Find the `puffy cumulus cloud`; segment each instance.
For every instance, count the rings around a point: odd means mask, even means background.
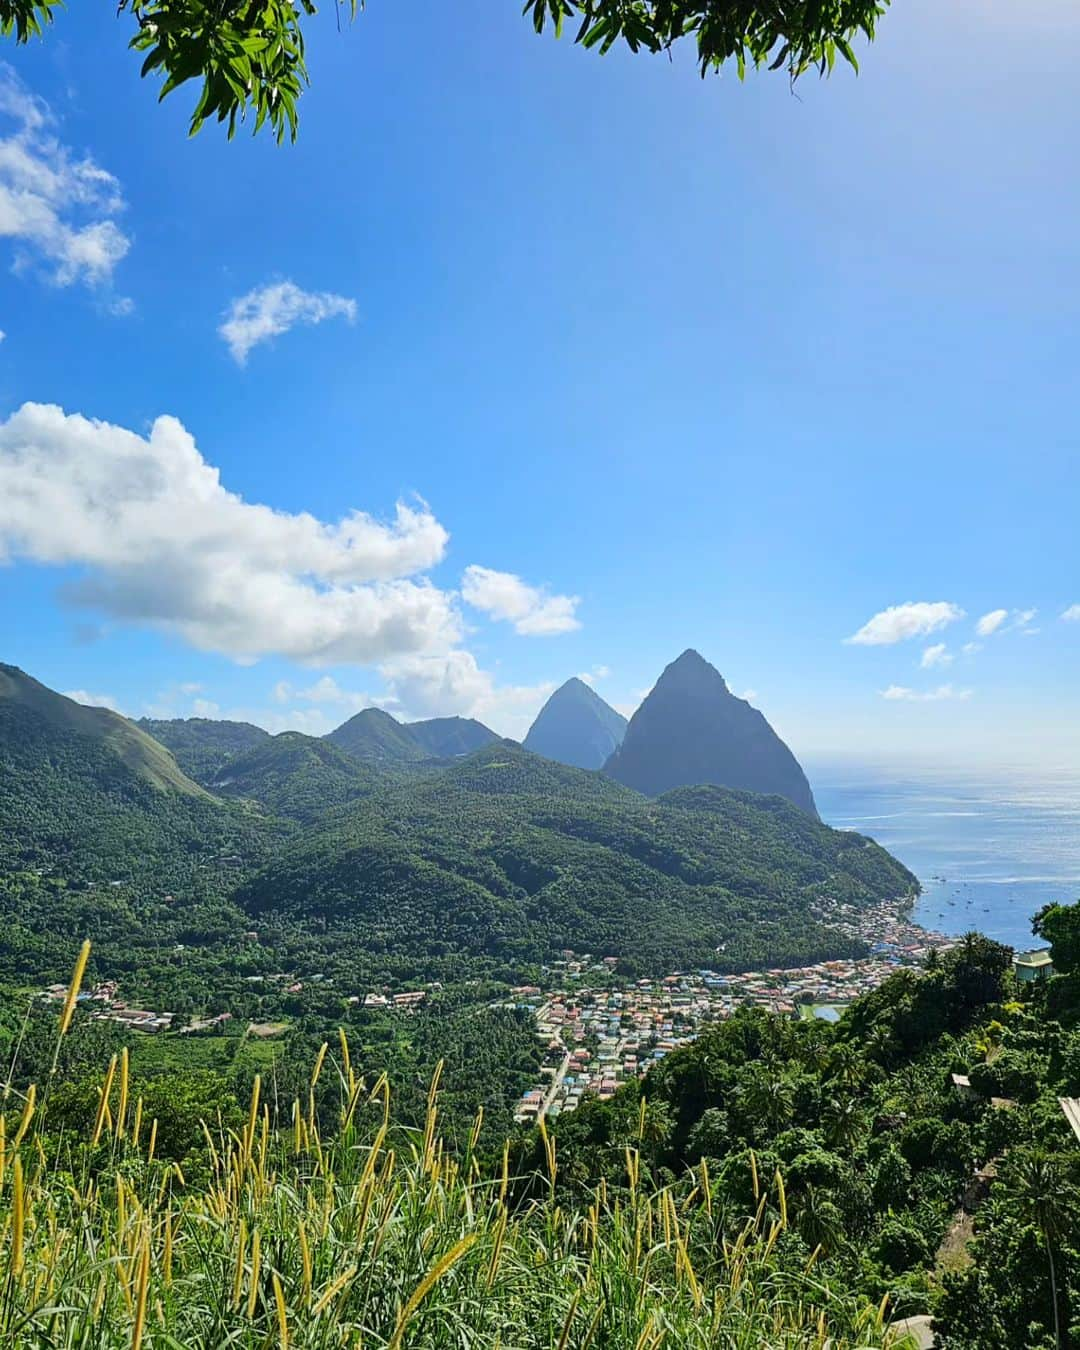
[[[305,687],[298,688],[288,681],[280,681],[275,685],[272,696],[278,704],[300,701],[307,704],[339,706],[355,712],[375,704],[375,699],[366,692],[345,690],[332,676],[325,676]]]
[[[995,634],[1005,623],[1009,616],[1009,610],[1001,608],[989,612],[980,617],[976,623],[975,628],[977,635],[984,638]]]
[[[331,318],[342,317],[351,322],[355,321],[357,308],[355,300],[331,292],[307,293],[289,280],[256,288],[233,300],[220,325],[218,331],[237,363],[243,365],[254,347],[286,332],[298,324],[314,325]]]
[[[387,694],[377,700],[378,705],[405,720],[416,720],[428,717],[458,715],[476,718],[501,734],[519,740],[523,738],[543,703],[555,688],[553,680],[532,685],[500,685],[492,673],[481,668],[471,653],[461,649],[442,654],[408,656],[385,664],[380,668],[387,685]]]
[[[115,268],[129,250],[130,240],[114,221],[125,205],[116,179],[88,156],[79,156],[55,137],[55,119],[47,104],[30,93],[8,66],[0,65],[0,235],[14,243],[16,271],[40,268],[51,282],[63,287],[80,281],[93,288],[109,285]]]
[[[940,643],[929,646],[923,651],[920,662],[920,666],[925,669],[937,666],[946,666],[952,663],[954,658],[949,652],[945,643]]]
[[[848,644],[863,645],[891,645],[911,638],[928,635],[964,617],[964,610],[950,602],[935,602],[908,602],[887,608],[874,615],[854,634],[845,640]]]
[[[467,604],[489,615],[492,619],[510,622],[518,634],[526,636],[553,636],[578,629],[581,625],[575,614],[580,597],[548,594],[544,589],[529,585],[516,575],[471,564],[466,570],[462,580],[462,595]]]
[[[63,691],[63,696],[77,703],[88,706],[104,708],[118,713],[122,711],[117,700],[111,695],[103,693],[94,693],[81,689]]]
[[[611,672],[609,667],[601,664],[595,666],[590,670],[577,673],[577,678],[591,687],[595,687],[598,682],[609,677]]]
[[[1061,617],[1063,621],[1072,623],[1073,622],[1080,623],[1080,603],[1069,605],[1062,613]]]
[[[986,638],[999,634],[1016,631],[1029,635],[1039,632],[1030,626],[1038,613],[1037,608],[1013,609],[1000,608],[991,611],[980,617],[976,624],[976,632],[979,637]]]
[[[159,417],[146,437],[112,424],[67,414],[55,406],[26,404],[0,426],[0,557],[79,567],[83,573],[64,588],[65,601],[125,621],[175,632],[197,647],[249,662],[272,652],[307,664],[376,663],[402,655],[454,647],[462,629],[453,596],[417,575],[441,560],[449,535],[424,504],[400,505],[388,524],[356,510],[334,524],[248,502],[222,485],[218,471],[201,456],[191,435],[174,417]]]
[[[959,689],[950,684],[944,684],[929,690],[918,690],[904,686],[892,685],[881,692],[881,697],[890,701],[917,702],[934,702],[954,700],[966,701],[972,694],[971,689]]]
[[[404,722],[434,717],[459,715],[478,719],[500,734],[521,740],[545,700],[555,688],[553,680],[531,685],[500,684],[492,673],[481,668],[471,652],[458,648],[446,652],[406,655],[384,663],[378,667],[384,686],[377,694],[349,689],[328,675],[306,687],[298,687],[287,681],[279,681],[270,693],[275,708],[228,713],[229,718],[253,721],[274,732],[284,729],[302,730],[314,735],[324,734],[363,708],[378,707]]]

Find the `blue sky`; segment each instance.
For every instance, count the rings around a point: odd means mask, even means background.
[[[1058,760],[1080,750],[1080,622],[1060,617],[1080,602],[1080,445],[1075,388],[1080,287],[1080,191],[1076,171],[1080,18],[1069,3],[897,0],[861,70],[789,89],[782,75],[698,80],[689,51],[672,61],[590,53],[534,35],[515,5],[399,6],[377,1],[340,35],[330,13],[309,24],[310,89],[296,147],[208,130],[186,140],[187,93],[157,104],[108,9],[73,7],[34,48],[7,49],[0,124],[0,594],[4,658],[59,689],[106,697],[129,714],[210,712],[323,731],[373,699],[406,717],[464,711],[520,735],[548,689],[573,673],[590,673],[611,703],[630,709],[667,661],[692,644],[759,705],[801,753]],[[913,603],[869,631],[876,641],[846,642],[881,612]],[[978,620],[1002,611],[994,632],[978,635]]]

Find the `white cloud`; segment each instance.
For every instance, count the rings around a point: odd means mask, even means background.
[[[355,510],[333,524],[247,502],[221,484],[218,471],[204,460],[189,432],[173,417],[159,417],[146,437],[49,406],[26,404],[0,426],[0,559],[23,557],[40,563],[79,566],[83,574],[62,593],[69,604],[178,634],[198,648],[249,662],[272,652],[311,665],[379,662],[401,654],[451,649],[462,634],[453,595],[419,575],[441,559],[449,535],[424,504],[400,504],[388,524]]]
[[[93,693],[80,689],[64,691],[63,696],[85,706],[105,708],[118,713],[121,711],[118,702],[112,695],[100,693]]]
[[[754,702],[758,697],[758,690],[751,688],[736,696],[748,702]]]
[[[928,635],[964,617],[964,611],[952,602],[910,602],[890,607],[874,615],[853,635],[845,640],[848,644],[865,645],[891,645],[910,638]]]
[[[372,706],[375,700],[367,693],[347,690],[341,687],[333,677],[325,676],[305,688],[297,688],[287,681],[281,681],[276,684],[273,691],[273,699],[279,703],[298,701],[314,704],[333,705],[348,708],[355,711]]]
[[[984,614],[976,623],[976,633],[981,637],[986,638],[997,634],[1018,631],[1025,635],[1034,635],[1040,630],[1029,627],[1038,614],[1037,608],[1019,609],[1008,610],[1002,607]]]
[[[54,136],[55,119],[47,104],[30,93],[10,68],[0,64],[0,179],[0,236],[14,241],[16,271],[42,267],[48,280],[61,287],[80,281],[91,287],[107,286],[114,270],[129,250],[130,240],[114,222],[124,205],[117,180],[88,156],[80,157]]]
[[[379,669],[385,683],[384,691],[374,694],[346,689],[328,675],[308,687],[298,689],[285,680],[276,684],[271,695],[277,704],[310,704],[306,709],[294,706],[287,711],[245,711],[239,720],[252,720],[270,730],[295,729],[314,735],[324,734],[358,711],[368,707],[380,707],[402,721],[457,715],[476,718],[502,735],[521,740],[555,685],[551,680],[533,685],[500,685],[491,673],[480,668],[471,652],[459,649],[446,652],[408,655],[383,663]]]
[[[1071,605],[1064,610],[1061,616],[1062,620],[1066,622],[1076,622],[1080,623],[1080,603]]]
[[[526,636],[551,636],[575,630],[582,626],[576,616],[576,609],[580,601],[577,596],[550,595],[544,589],[531,586],[515,575],[471,564],[465,571],[462,581],[462,596],[469,605],[486,613],[493,619],[511,622],[518,634]]]
[[[982,650],[982,644],[974,642],[967,642],[961,648],[962,654],[966,656],[971,656]]]
[[[403,657],[384,664],[380,669],[387,683],[387,694],[376,702],[396,716],[409,720],[451,715],[474,717],[504,735],[519,739],[524,736],[543,703],[556,686],[550,681],[526,686],[497,684],[493,674],[480,668],[472,654],[462,649],[440,655],[416,655]]]
[[[945,643],[940,643],[928,647],[923,651],[919,666],[925,669],[937,666],[946,666],[952,663],[954,657],[949,653]]]
[[[968,700],[973,692],[969,689],[958,689],[950,684],[943,684],[934,689],[922,691],[899,685],[892,685],[881,692],[881,697],[890,701],[923,702],[931,702],[953,700]]]
[[[197,718],[214,719],[220,716],[221,709],[219,703],[203,698],[195,698],[192,703],[189,716]]]
[[[988,637],[997,632],[1007,620],[1009,614],[1008,610],[1003,608],[991,611],[983,615],[976,623],[976,633],[981,637]]]
[[[289,280],[256,288],[233,300],[218,330],[238,364],[244,365],[252,348],[288,331],[297,324],[315,325],[333,317],[343,317],[350,322],[355,321],[357,308],[355,300],[329,292],[313,293],[304,291]]]
[[[605,665],[596,665],[591,670],[578,673],[577,678],[590,687],[594,687],[600,681],[609,677],[611,673],[610,668]]]

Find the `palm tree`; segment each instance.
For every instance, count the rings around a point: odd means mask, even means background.
[[[741,1104],[757,1137],[779,1133],[791,1123],[794,1098],[792,1085],[781,1073],[758,1072],[740,1091]]]
[[[824,1254],[830,1254],[842,1241],[844,1226],[843,1216],[838,1206],[828,1197],[828,1193],[810,1183],[806,1189],[798,1210],[797,1227],[805,1242],[813,1249],[820,1246]]]
[[[844,1150],[852,1149],[858,1141],[863,1129],[863,1116],[858,1103],[853,1097],[830,1097],[825,1110],[826,1137],[831,1147]]]
[[[1059,1160],[1041,1149],[1031,1149],[1016,1157],[1012,1171],[1014,1193],[1021,1217],[1040,1231],[1046,1251],[1050,1278],[1055,1338],[1059,1350],[1064,1348],[1061,1325],[1053,1244],[1060,1235],[1067,1217],[1068,1208],[1065,1192],[1065,1184]]]

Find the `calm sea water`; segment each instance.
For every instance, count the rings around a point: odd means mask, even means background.
[[[950,935],[973,929],[1023,950],[1037,944],[1030,927],[1031,916],[1046,902],[1080,900],[1080,769],[954,771],[843,764],[821,764],[807,767],[820,813],[826,823],[870,835],[913,871],[924,887],[913,916],[921,925]]]

